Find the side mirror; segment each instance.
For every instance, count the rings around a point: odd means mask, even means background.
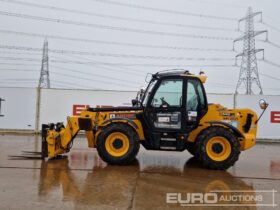
[[[268,103],[263,99],[262,98],[259,102],[259,104],[260,108],[264,110],[265,109],[268,107]]]
[[[141,100],[145,92],[145,88],[143,87],[141,87],[139,93],[140,100]]]
[[[143,94],[145,91],[145,87],[141,87],[140,90],[140,94]]]
[[[145,80],[147,83],[150,82],[150,81],[152,78],[153,77],[151,73],[147,73]]]
[[[138,104],[138,100],[136,99],[132,99],[132,106],[137,106]]]

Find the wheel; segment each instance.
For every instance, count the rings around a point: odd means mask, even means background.
[[[103,131],[102,131],[97,140],[97,150],[100,157],[106,162],[113,165],[126,165],[132,163],[135,158],[139,150],[140,146],[138,136],[134,130],[130,127],[124,124],[118,123],[107,126]]]
[[[221,170],[225,170],[234,165],[234,163],[238,160],[240,152],[240,143],[236,137],[229,129],[222,127],[212,126],[202,132],[198,137],[197,142],[195,145],[197,153],[197,157],[204,167],[211,169]]]
[[[193,142],[186,142],[186,148],[189,153],[194,156],[195,156],[195,143]]]

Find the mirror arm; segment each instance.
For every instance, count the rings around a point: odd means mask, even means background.
[[[261,114],[257,120],[256,119],[255,124],[259,123],[258,122],[261,118],[266,110],[268,106],[268,103],[265,109],[264,108]]]

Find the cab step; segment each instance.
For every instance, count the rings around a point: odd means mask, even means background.
[[[177,150],[177,148],[176,147],[164,146],[160,146],[160,149],[165,150]]]

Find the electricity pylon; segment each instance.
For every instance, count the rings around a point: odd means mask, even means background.
[[[257,12],[253,13],[251,6],[250,8],[249,6],[248,11],[246,16],[239,20],[238,25],[238,30],[241,21],[245,21],[245,28],[244,35],[239,38],[235,39],[233,45],[234,47],[235,42],[243,40],[243,52],[236,55],[236,59],[240,56],[242,56],[242,61],[241,63],[239,77],[236,88],[236,93],[238,93],[238,90],[242,84],[244,84],[246,90],[245,94],[249,95],[254,94],[253,89],[252,87],[254,83],[256,84],[260,91],[261,92],[258,93],[263,94],[258,72],[258,68],[256,54],[257,53],[262,51],[264,57],[264,50],[262,49],[255,49],[255,36],[259,35],[263,33],[266,33],[266,40],[267,38],[267,30],[258,31],[254,31],[254,17],[260,14],[261,18],[261,22],[262,21],[262,14],[261,12]]]
[[[43,47],[43,54],[41,68],[41,72],[40,76],[39,83],[38,87],[41,88],[50,88],[49,70],[49,66],[48,51],[48,43],[47,39],[45,39]]]

